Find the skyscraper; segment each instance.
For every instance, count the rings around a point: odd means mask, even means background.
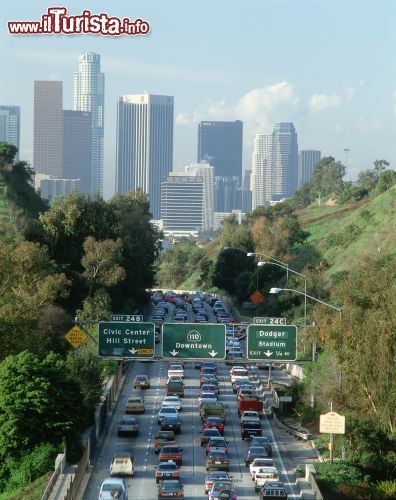
[[[92,150],[91,145],[91,113],[81,111],[65,110],[63,113],[64,118],[63,131],[63,178],[70,179],[80,179],[78,186],[78,190],[88,195],[91,195],[91,154]]]
[[[154,219],[159,219],[161,215],[161,186],[172,169],[173,153],[173,129],[174,99],[170,96],[153,95],[145,93],[141,95],[127,95],[119,97],[117,113],[116,183],[116,193],[124,193],[134,190],[140,189],[149,194],[151,212]]]
[[[228,177],[238,176],[240,180],[242,176],[242,153],[243,123],[240,121],[229,122],[221,121],[204,121],[199,123],[198,132],[198,162],[207,162],[215,167],[215,176]]]
[[[203,221],[203,178],[197,175],[192,176],[187,173],[179,172],[171,172],[162,184],[161,201],[161,216],[165,233],[172,233],[180,235],[184,233],[191,234],[197,234],[202,229]]]
[[[100,55],[92,52],[88,52],[79,55],[79,67],[78,71],[74,73],[74,110],[79,111],[91,112],[91,125],[92,129],[91,134],[91,193],[103,194],[103,176],[104,154],[104,75],[100,70]]]
[[[272,200],[277,201],[289,197],[297,190],[298,182],[298,152],[297,135],[293,123],[288,122],[284,123],[276,123],[272,135],[272,156],[271,160],[272,166]]]
[[[62,178],[63,150],[63,81],[34,81],[34,130],[33,153],[33,167],[36,173],[43,173],[58,178]]]
[[[19,161],[20,137],[20,106],[12,106],[0,105],[0,142],[6,142],[12,144],[18,148],[18,151],[15,158],[16,161]]]
[[[256,134],[254,142],[254,148],[252,156],[252,171],[250,184],[252,195],[252,211],[259,206],[269,205],[272,198],[272,134]]]
[[[214,198],[214,167],[205,163],[194,163],[186,166],[185,170],[188,175],[194,175],[202,177],[203,183],[203,230],[209,230],[213,229]]]
[[[237,198],[237,193],[239,186],[239,182],[240,178],[236,176],[231,177],[227,177],[215,176],[215,212],[230,212],[238,207]]]
[[[316,164],[321,158],[321,151],[317,150],[303,150],[299,152],[298,159],[298,188],[300,188],[307,182],[311,179],[312,173]]]

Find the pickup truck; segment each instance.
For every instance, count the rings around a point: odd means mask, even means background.
[[[222,419],[223,423],[225,423],[226,415],[224,404],[220,402],[206,402],[208,403],[203,403],[200,408],[200,415],[201,421],[203,421],[207,419],[207,417],[214,416],[219,417]]]
[[[238,414],[241,415],[245,412],[248,411],[254,411],[258,413],[259,415],[263,415],[263,406],[264,408],[263,401],[258,397],[252,397],[250,396],[245,398],[241,398],[238,402]]]
[[[274,467],[261,467],[256,471],[255,476],[255,491],[257,492],[261,490],[266,483],[270,481],[275,482],[273,481],[279,482],[279,477],[277,469]]]
[[[249,439],[253,437],[254,436],[262,436],[262,429],[260,423],[258,422],[247,421],[241,425],[241,436],[242,440]]]
[[[256,411],[244,411],[241,416],[240,423],[241,425],[249,421],[252,422],[260,423],[260,414]]]

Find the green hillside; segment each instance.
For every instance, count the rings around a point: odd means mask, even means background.
[[[299,220],[304,230],[310,233],[307,243],[293,262],[298,265],[308,261],[313,257],[317,261],[326,259],[331,267],[327,270],[328,275],[353,268],[359,258],[364,256],[387,255],[396,251],[396,186],[375,197],[343,205],[310,207],[299,212]]]

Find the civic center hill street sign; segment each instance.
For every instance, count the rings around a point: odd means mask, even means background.
[[[296,360],[297,334],[297,327],[293,325],[249,325],[247,332],[247,358],[250,360],[259,360],[292,361]]]
[[[153,358],[155,353],[155,325],[152,323],[114,322],[99,322],[99,356],[105,357],[126,358],[124,359],[137,358]]]
[[[226,352],[225,349],[226,327],[222,324],[208,324],[186,323],[172,324],[174,323],[165,323],[162,327],[162,354],[164,358],[173,359],[199,359],[224,360]]]

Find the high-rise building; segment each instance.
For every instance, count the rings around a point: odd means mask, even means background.
[[[277,201],[289,197],[297,190],[298,184],[298,152],[297,135],[293,123],[287,122],[283,123],[276,123],[272,135],[272,156],[271,160],[272,166],[272,200]]]
[[[81,186],[81,179],[69,179],[55,178],[46,174],[37,174],[35,177],[35,189],[40,192],[42,198],[49,200],[52,203],[56,197],[61,196],[65,196],[69,194],[72,190],[78,191],[82,191]]]
[[[215,202],[215,212],[230,212],[234,209],[237,209],[237,191],[239,187],[239,182],[240,178],[236,176],[230,177],[215,176],[215,196],[214,194]]]
[[[249,190],[250,192],[251,186],[251,180],[252,170],[250,169],[246,170],[245,171],[243,177],[242,186],[243,188]]]
[[[63,113],[64,118],[63,129],[63,178],[72,179],[81,179],[77,189],[90,196],[91,192],[91,130],[91,113],[82,111],[65,110]]]
[[[254,148],[252,156],[252,170],[250,186],[252,194],[252,211],[259,206],[264,206],[270,203],[272,195],[272,165],[271,161],[272,157],[272,134],[256,134],[254,142]]]
[[[161,215],[161,184],[166,178],[172,169],[173,153],[173,131],[174,99],[170,96],[152,95],[147,93],[140,95],[127,95],[119,97],[117,115],[116,181],[116,192],[120,194],[139,189],[149,195],[151,212],[154,219],[159,219]]]
[[[300,150],[298,157],[298,188],[300,188],[311,179],[313,171],[317,163],[321,158],[321,151],[317,150]]]
[[[203,178],[197,175],[192,176],[187,173],[179,172],[171,172],[162,184],[161,201],[161,217],[163,221],[163,226],[165,234],[186,235],[190,234],[197,235],[203,226]]]
[[[198,162],[207,162],[215,167],[215,176],[228,177],[238,176],[240,180],[242,176],[242,154],[243,124],[240,120],[232,122],[220,121],[203,121],[199,123],[198,132]]]
[[[19,161],[20,137],[20,106],[12,106],[0,105],[0,142],[6,142],[12,144],[18,148],[18,151],[15,157],[15,161]]]
[[[203,181],[203,230],[207,231],[213,229],[214,198],[214,167],[205,163],[195,163],[185,166],[185,172],[189,175],[196,175],[202,177]]]
[[[33,168],[36,173],[41,173],[60,178],[62,177],[63,152],[63,81],[34,81],[34,129],[33,152]]]
[[[74,73],[74,110],[79,111],[83,111],[91,113],[91,186],[91,194],[103,193],[104,140],[104,75],[100,70],[100,55],[92,52],[80,54],[78,71]]]

